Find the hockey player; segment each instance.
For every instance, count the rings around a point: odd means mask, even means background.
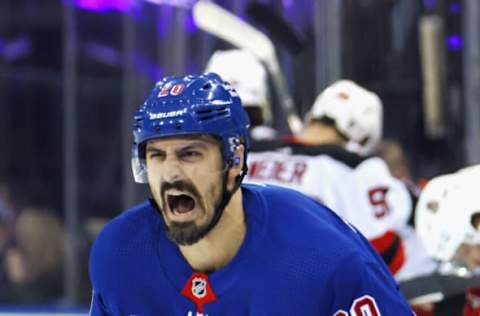
[[[128,210],[108,224],[97,238],[91,252],[90,271],[93,293],[90,315],[318,315],[326,316],[395,315],[412,315],[410,308],[398,290],[385,265],[362,235],[332,212],[312,199],[295,191],[277,187],[240,184],[247,170],[246,161],[248,154],[248,118],[235,91],[216,74],[168,78],[157,83],[134,117],[133,169],[136,181],[149,184],[153,198]]]
[[[441,270],[452,269],[455,271],[444,271],[448,273],[468,270],[470,274],[480,271],[480,199],[478,195],[478,183],[480,179],[480,167],[476,166],[463,169],[456,173],[443,175],[430,180],[420,196],[416,211],[416,228],[429,254],[440,262],[445,263]]]
[[[363,194],[367,196],[372,210],[373,216],[390,228],[397,229],[404,227],[410,215],[412,206],[408,192],[402,183],[391,175],[386,164],[380,157],[371,156],[382,136],[383,107],[380,99],[376,94],[348,80],[341,80],[334,83],[320,94],[308,115],[309,124],[304,133],[303,138],[312,143],[333,143],[345,146],[349,151],[358,153],[360,160],[354,171],[365,188]],[[316,136],[317,129],[329,130],[333,134],[331,126],[339,137],[331,140],[322,140],[322,136]]]
[[[270,103],[270,97],[267,71],[261,62],[251,53],[245,50],[237,49],[231,49],[229,50],[217,50],[211,57],[206,66],[206,72],[213,72],[219,74],[225,81],[229,82],[239,95],[251,122],[250,131],[250,136],[252,141],[269,139],[275,138],[277,133],[271,126],[272,120],[272,113]]]
[[[391,176],[385,163],[380,158],[366,155],[371,152],[381,138],[382,120],[382,104],[377,95],[348,80],[341,80],[331,85],[319,95],[307,116],[304,131],[298,136],[262,146],[258,145],[254,150],[259,152],[250,155],[249,165],[250,169],[247,181],[277,184],[292,187],[320,200],[356,226],[372,243],[388,264],[392,273],[399,272],[405,261],[403,242],[395,230],[405,226],[410,214],[411,206],[410,196],[401,182]],[[272,154],[269,150],[277,148],[284,152]]]
[[[411,281],[417,283],[419,288],[426,287],[418,295],[438,293],[443,297],[435,306],[435,315],[460,315],[466,298],[466,304],[463,312],[463,316],[474,316],[480,314],[480,307],[478,303],[480,299],[480,231],[480,199],[478,195],[478,184],[480,177],[480,165],[463,169],[455,173],[438,176],[429,181],[420,196],[416,209],[415,217],[416,229],[430,255],[440,263],[438,271],[430,277]]]

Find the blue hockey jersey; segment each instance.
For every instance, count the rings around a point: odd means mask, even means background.
[[[292,190],[270,186],[248,185],[243,184],[242,188],[247,230],[245,239],[238,252],[231,262],[221,269],[207,275],[193,271],[181,254],[177,246],[165,236],[163,220],[157,209],[147,202],[128,210],[109,223],[95,241],[90,258],[90,274],[93,290],[91,315],[156,315],[206,316],[261,315],[375,316],[379,315],[400,316],[413,314],[381,259],[359,233],[330,210],[304,195]]]

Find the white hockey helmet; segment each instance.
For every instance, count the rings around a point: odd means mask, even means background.
[[[336,128],[350,140],[347,148],[360,154],[366,155],[372,152],[380,140],[382,135],[383,117],[383,106],[379,97],[374,93],[364,88],[349,80],[339,80],[328,87],[318,96],[307,116],[310,119],[318,119],[323,117],[327,117],[334,120]]]
[[[462,243],[473,244],[480,244],[480,198],[477,191],[477,186],[472,185],[472,175],[468,172],[440,176],[435,178],[430,181],[422,192],[416,208],[416,229],[429,255],[441,261],[448,261],[452,260],[458,248]]]
[[[471,180],[474,181],[475,181],[476,185],[479,185],[480,183],[480,164],[475,164],[477,165],[473,165],[465,167],[459,170],[458,173],[466,176],[470,178],[471,176]]]
[[[259,107],[262,111],[263,121],[270,122],[272,118],[269,101],[267,71],[261,62],[251,53],[245,50],[235,49],[230,50],[218,50],[212,55],[206,66],[205,72],[214,72],[220,75],[224,80],[229,82],[235,89],[238,93],[242,101],[243,107]]]

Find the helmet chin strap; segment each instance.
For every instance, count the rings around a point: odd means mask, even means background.
[[[214,216],[211,221],[207,228],[204,232],[204,236],[203,237],[207,235],[218,223],[221,218],[226,207],[230,201],[233,195],[239,188],[241,183],[244,176],[244,173],[243,173],[235,178],[234,186],[230,192],[227,188],[228,177],[232,164],[230,161],[227,165],[228,166],[223,173],[222,182],[222,197],[219,203],[215,207],[214,212]]]

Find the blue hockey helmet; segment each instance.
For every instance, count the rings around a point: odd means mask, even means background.
[[[242,106],[239,96],[229,83],[224,81],[216,73],[208,73],[203,75],[190,75],[182,77],[167,77],[156,83],[147,98],[134,115],[133,133],[134,141],[132,153],[132,165],[135,181],[141,183],[148,183],[145,159],[145,145],[148,140],[174,136],[191,135],[210,135],[221,141],[223,158],[227,164],[233,163],[233,156],[235,151],[240,144],[244,144],[245,148],[243,175],[247,172],[246,159],[249,144],[248,135],[249,119]]]

